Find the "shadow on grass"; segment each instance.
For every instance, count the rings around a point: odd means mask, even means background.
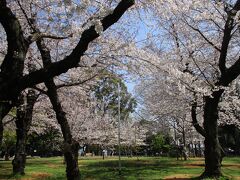
[[[104,179],[109,180],[140,179],[161,179],[166,176],[175,173],[179,173],[179,171],[182,171],[182,167],[181,167],[184,162],[174,162],[168,159],[148,159],[138,160],[134,159],[123,160],[121,161],[122,167],[121,172],[121,176],[119,176],[118,165],[118,161],[110,159],[102,160],[79,160],[81,175],[82,173],[82,179],[92,179],[100,180]],[[60,158],[56,159],[42,159],[28,159],[26,167],[26,176],[23,178],[36,179],[41,179],[52,180],[57,179],[61,180],[65,179],[65,168]],[[7,162],[7,163],[0,164],[1,169],[0,174],[0,179],[19,179],[23,176],[14,176],[11,174],[12,170],[11,163]],[[53,166],[59,166],[56,168]],[[187,171],[186,167],[184,171]]]
[[[19,180],[17,179],[26,180],[38,180],[42,179],[47,180],[54,180],[52,179],[60,180],[64,180],[66,179],[65,174],[65,166],[63,163],[63,158],[34,158],[30,159],[27,159],[27,162],[25,170],[26,174],[24,176],[20,175],[13,175],[12,172],[12,166],[11,161],[1,161],[0,164],[0,180],[7,180],[5,179],[14,180]]]
[[[185,164],[184,162],[174,162],[167,160],[155,160],[157,161],[150,160],[152,161],[144,160],[124,160],[121,162],[122,166],[121,175],[119,178],[118,171],[118,162],[117,160],[113,160],[111,161],[101,161],[97,163],[88,164],[82,171],[83,176],[87,179],[123,179],[163,179],[163,177],[174,174],[184,173],[186,174],[190,174],[194,176],[196,176],[200,175],[202,171],[201,167],[197,167],[193,169],[191,169],[181,166]],[[187,178],[190,179],[192,178]]]
[[[200,160],[179,161],[169,158],[141,158],[139,161],[135,158],[124,158],[121,162],[122,167],[121,172],[121,176],[119,176],[118,165],[118,160],[108,158],[104,160],[98,159],[83,159],[79,160],[79,165],[82,177],[82,179],[91,180],[150,180],[169,179],[167,180],[176,179],[180,180],[185,179],[190,179],[197,180],[199,175],[203,172],[203,164]],[[26,167],[26,176],[23,177],[36,180],[38,179],[51,180],[62,180],[66,179],[65,174],[65,167],[63,164],[63,158],[40,158],[38,159],[28,159]],[[11,163],[0,163],[0,180],[9,179],[17,179],[22,177],[11,176],[12,169],[11,168]],[[229,174],[233,172],[229,170]]]

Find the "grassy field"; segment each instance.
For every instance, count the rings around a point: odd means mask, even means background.
[[[118,162],[116,157],[109,157],[104,160],[101,159],[101,157],[91,157],[87,158],[83,158],[79,159],[79,165],[83,179],[90,180],[115,180],[119,179],[124,180],[132,180],[139,179],[143,180],[172,179],[188,179],[196,177],[202,173],[204,166],[203,159],[195,158],[187,161],[177,160],[173,158],[167,158],[159,157],[161,158],[151,157],[141,157],[138,159],[134,157],[132,158],[122,158],[122,172],[120,177],[118,174]],[[26,171],[26,175],[22,177],[13,177],[11,174],[11,162],[0,161],[0,180],[9,179],[34,180],[42,179],[51,180],[55,179],[60,180],[65,179],[65,168],[62,157],[57,157],[55,158],[36,158],[27,160]],[[223,164],[223,171],[224,175],[229,177],[229,179],[240,179],[240,158],[225,158]]]

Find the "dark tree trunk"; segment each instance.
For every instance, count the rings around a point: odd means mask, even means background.
[[[70,180],[79,180],[80,178],[80,174],[78,166],[78,151],[80,147],[79,143],[73,140],[70,127],[69,128],[69,124],[67,120],[66,114],[63,109],[57,93],[57,88],[53,79],[54,78],[51,78],[44,82],[47,88],[48,89],[47,94],[50,100],[56,115],[57,120],[60,125],[64,140],[63,148],[64,150],[64,156],[66,164],[66,169],[67,179]],[[37,41],[38,50],[39,49],[41,54],[44,67],[50,66],[52,62],[51,63],[51,58],[50,51],[46,46],[43,40],[42,40]]]
[[[0,102],[0,148],[2,144],[3,135],[3,131],[4,127],[2,126],[4,126],[2,121],[3,119],[8,113],[11,109],[12,108],[12,104],[7,102]]]
[[[27,136],[25,132],[19,132],[22,131],[18,129],[17,132],[17,138],[16,149],[15,156],[12,162],[13,168],[13,174],[19,174],[23,175],[25,174],[24,170],[25,168],[26,158],[26,154],[25,149]]]
[[[66,169],[67,179],[70,180],[79,180],[80,178],[80,174],[78,166],[78,155],[79,145],[78,143],[73,141],[71,144],[64,142],[64,156],[66,165]]]
[[[13,169],[13,174],[25,174],[24,172],[26,160],[26,148],[27,134],[30,128],[32,122],[32,118],[33,108],[38,96],[36,92],[33,90],[29,90],[27,95],[26,98],[26,102],[24,102],[24,97],[20,96],[18,104],[17,113],[16,125],[17,129],[16,130],[17,138],[15,156],[14,160],[12,161]]]
[[[187,154],[186,141],[185,128],[184,122],[185,118],[184,116],[183,123],[183,128],[182,132],[183,140],[183,155],[185,162],[187,159]]]
[[[1,116],[0,119],[1,117],[0,122],[0,146],[1,148],[3,137],[3,124]]]
[[[5,153],[5,155],[4,156],[6,157],[4,157],[5,161],[9,161],[10,159],[9,158],[9,154],[8,149]]]
[[[205,170],[203,174],[201,175],[204,177],[217,178],[221,176],[222,175],[221,170],[221,166],[222,156],[221,149],[222,151],[218,138],[218,127],[217,123],[218,119],[218,104],[221,96],[224,90],[220,90],[213,93],[213,97],[205,97],[204,116],[204,122],[203,124],[205,132],[205,142],[204,140],[205,147]]]
[[[71,132],[66,116],[59,99],[58,97],[56,85],[55,85],[53,79],[46,82],[45,83],[45,84],[48,89],[48,95],[53,107],[54,111],[55,111],[57,120],[61,127],[61,129],[64,139],[64,156],[66,164],[66,168],[67,178],[69,180],[79,180],[80,178],[80,174],[78,166],[78,151],[80,147],[78,142],[76,142],[73,140]]]

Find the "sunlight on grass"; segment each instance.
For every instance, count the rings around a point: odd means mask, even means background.
[[[100,157],[81,157],[79,160],[79,165],[82,176],[83,179],[92,180],[98,180],[105,179],[109,180],[122,179],[132,180],[137,179],[141,180],[172,179],[188,179],[193,178],[199,176],[203,172],[204,168],[204,163],[203,159],[197,158],[188,160],[188,161],[177,160],[173,158],[160,157],[140,157],[138,160],[136,157],[130,158],[126,157],[122,158],[122,169],[120,178],[118,173],[118,162],[116,157],[109,157],[104,160]],[[53,158],[33,158],[27,160],[26,171],[26,176],[11,176],[11,162],[0,161],[0,180],[8,179],[31,180],[38,180],[42,179],[47,180],[65,180],[65,166],[63,163],[63,157],[55,157]],[[223,165],[223,173],[227,176],[232,179],[237,179],[237,177],[240,177],[240,158],[225,158]]]

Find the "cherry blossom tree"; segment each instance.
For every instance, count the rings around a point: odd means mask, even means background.
[[[26,94],[21,94],[17,103],[17,107],[16,122],[15,120],[16,126],[16,133],[17,137],[15,155],[13,162],[12,161],[13,167],[13,173],[16,174],[18,173],[23,175],[26,161],[26,151],[27,135],[30,128],[32,119],[33,107],[37,99],[39,94],[35,91],[29,88]]]
[[[140,111],[143,115],[148,113],[148,119],[162,123],[162,128],[157,131],[163,131],[164,134],[163,129],[170,129],[166,132],[171,134],[175,141],[175,145],[179,145],[179,139],[184,149],[186,149],[188,145],[192,143],[192,136],[194,132],[192,129],[192,123],[190,113],[191,102],[189,98],[179,90],[177,84],[173,82],[169,82],[168,77],[163,73],[159,72],[156,76],[151,76],[151,79],[148,78],[146,79],[143,78],[137,86],[137,94],[139,101],[144,102],[142,107],[141,107]],[[186,152],[184,155],[184,159],[187,160]]]
[[[79,61],[88,47],[89,43],[99,37],[100,30],[104,31],[117,21],[123,15],[126,10],[134,4],[134,1],[123,0],[117,4],[110,4],[110,9],[113,8],[113,10],[109,12],[104,11],[104,9],[100,8],[105,14],[94,19],[81,33],[81,38],[78,34],[74,34],[81,40],[77,43],[75,42],[69,55],[54,63],[52,63],[46,68],[41,68],[33,72],[23,76],[23,66],[29,46],[33,42],[40,39],[47,38],[60,39],[51,35],[45,35],[41,32],[32,32],[32,19],[38,22],[35,24],[43,24],[52,20],[54,20],[52,12],[57,10],[55,8],[58,4],[57,2],[43,1],[38,1],[30,3],[28,7],[22,6],[19,8],[20,1],[8,3],[4,0],[0,1],[1,9],[1,17],[0,21],[6,33],[8,43],[7,46],[7,53],[1,65],[1,107],[1,117],[5,116],[13,105],[13,103],[21,91],[26,88],[42,82],[47,79],[65,72],[69,69],[78,66]],[[91,3],[87,1],[79,5],[76,9],[81,10],[81,7],[88,7],[92,5]],[[63,4],[61,2],[59,5],[64,11],[64,7],[68,7],[68,13],[72,5],[68,3]],[[19,16],[26,17],[24,22],[19,21]],[[51,27],[48,31],[52,31],[54,26],[48,26]],[[23,32],[24,25],[28,27],[25,28],[26,32]],[[50,25],[56,25],[57,20]],[[82,21],[89,19],[85,16],[80,16],[86,18]],[[44,31],[44,26],[39,29]],[[42,8],[47,4],[47,8]],[[89,15],[86,9],[85,13]],[[62,19],[58,15],[58,19]],[[40,22],[42,18],[44,22]],[[62,22],[64,26],[66,23]],[[77,14],[75,17],[79,17]],[[37,14],[38,12],[42,13]]]
[[[9,111],[14,104],[21,91],[28,87],[32,87],[39,83],[44,82],[48,89],[47,92],[54,109],[56,111],[57,119],[61,126],[65,142],[65,154],[67,165],[67,175],[68,179],[80,179],[76,156],[77,148],[77,144],[73,143],[71,132],[64,112],[58,97],[53,77],[65,72],[74,67],[77,67],[80,60],[84,53],[88,48],[89,43],[96,39],[104,31],[117,21],[123,15],[126,10],[134,4],[134,1],[123,0],[118,4],[110,2],[103,6],[104,2],[100,3],[93,3],[86,1],[76,4],[69,1],[60,2],[44,1],[35,1],[28,4],[20,1],[8,2],[0,1],[1,10],[0,21],[6,33],[7,39],[7,52],[1,65],[1,88],[2,92],[1,103],[1,120]],[[46,38],[55,40],[65,39],[72,36],[73,37],[69,51],[68,56],[63,57],[55,62],[52,61],[51,54],[44,42]],[[37,42],[37,47],[40,51],[43,66],[37,70],[28,74],[23,74],[24,68],[24,64],[29,48],[35,42]],[[71,25],[82,27],[78,29],[70,29],[68,24],[71,20]],[[88,7],[93,9],[100,6],[93,12],[89,11]],[[61,16],[66,16],[63,20]],[[82,16],[78,15],[82,12]]]
[[[153,64],[165,72],[168,72],[174,81],[179,85],[179,89],[189,97],[192,101],[192,119],[196,128],[205,138],[205,170],[201,177],[217,177],[221,176],[221,167],[222,153],[218,138],[218,132],[217,128],[219,116],[219,103],[226,91],[227,87],[231,85],[239,75],[239,58],[238,49],[239,31],[237,30],[239,23],[238,19],[239,15],[240,1],[183,1],[178,2],[174,1],[153,1],[145,6],[151,9],[150,14],[154,22],[159,25],[158,28],[159,35],[153,34],[150,46],[142,47],[149,50],[146,52],[154,52],[159,58],[143,59],[143,61],[147,61]],[[196,110],[202,105],[203,109],[203,128],[199,123],[196,117]],[[160,11],[163,6],[165,11]]]

